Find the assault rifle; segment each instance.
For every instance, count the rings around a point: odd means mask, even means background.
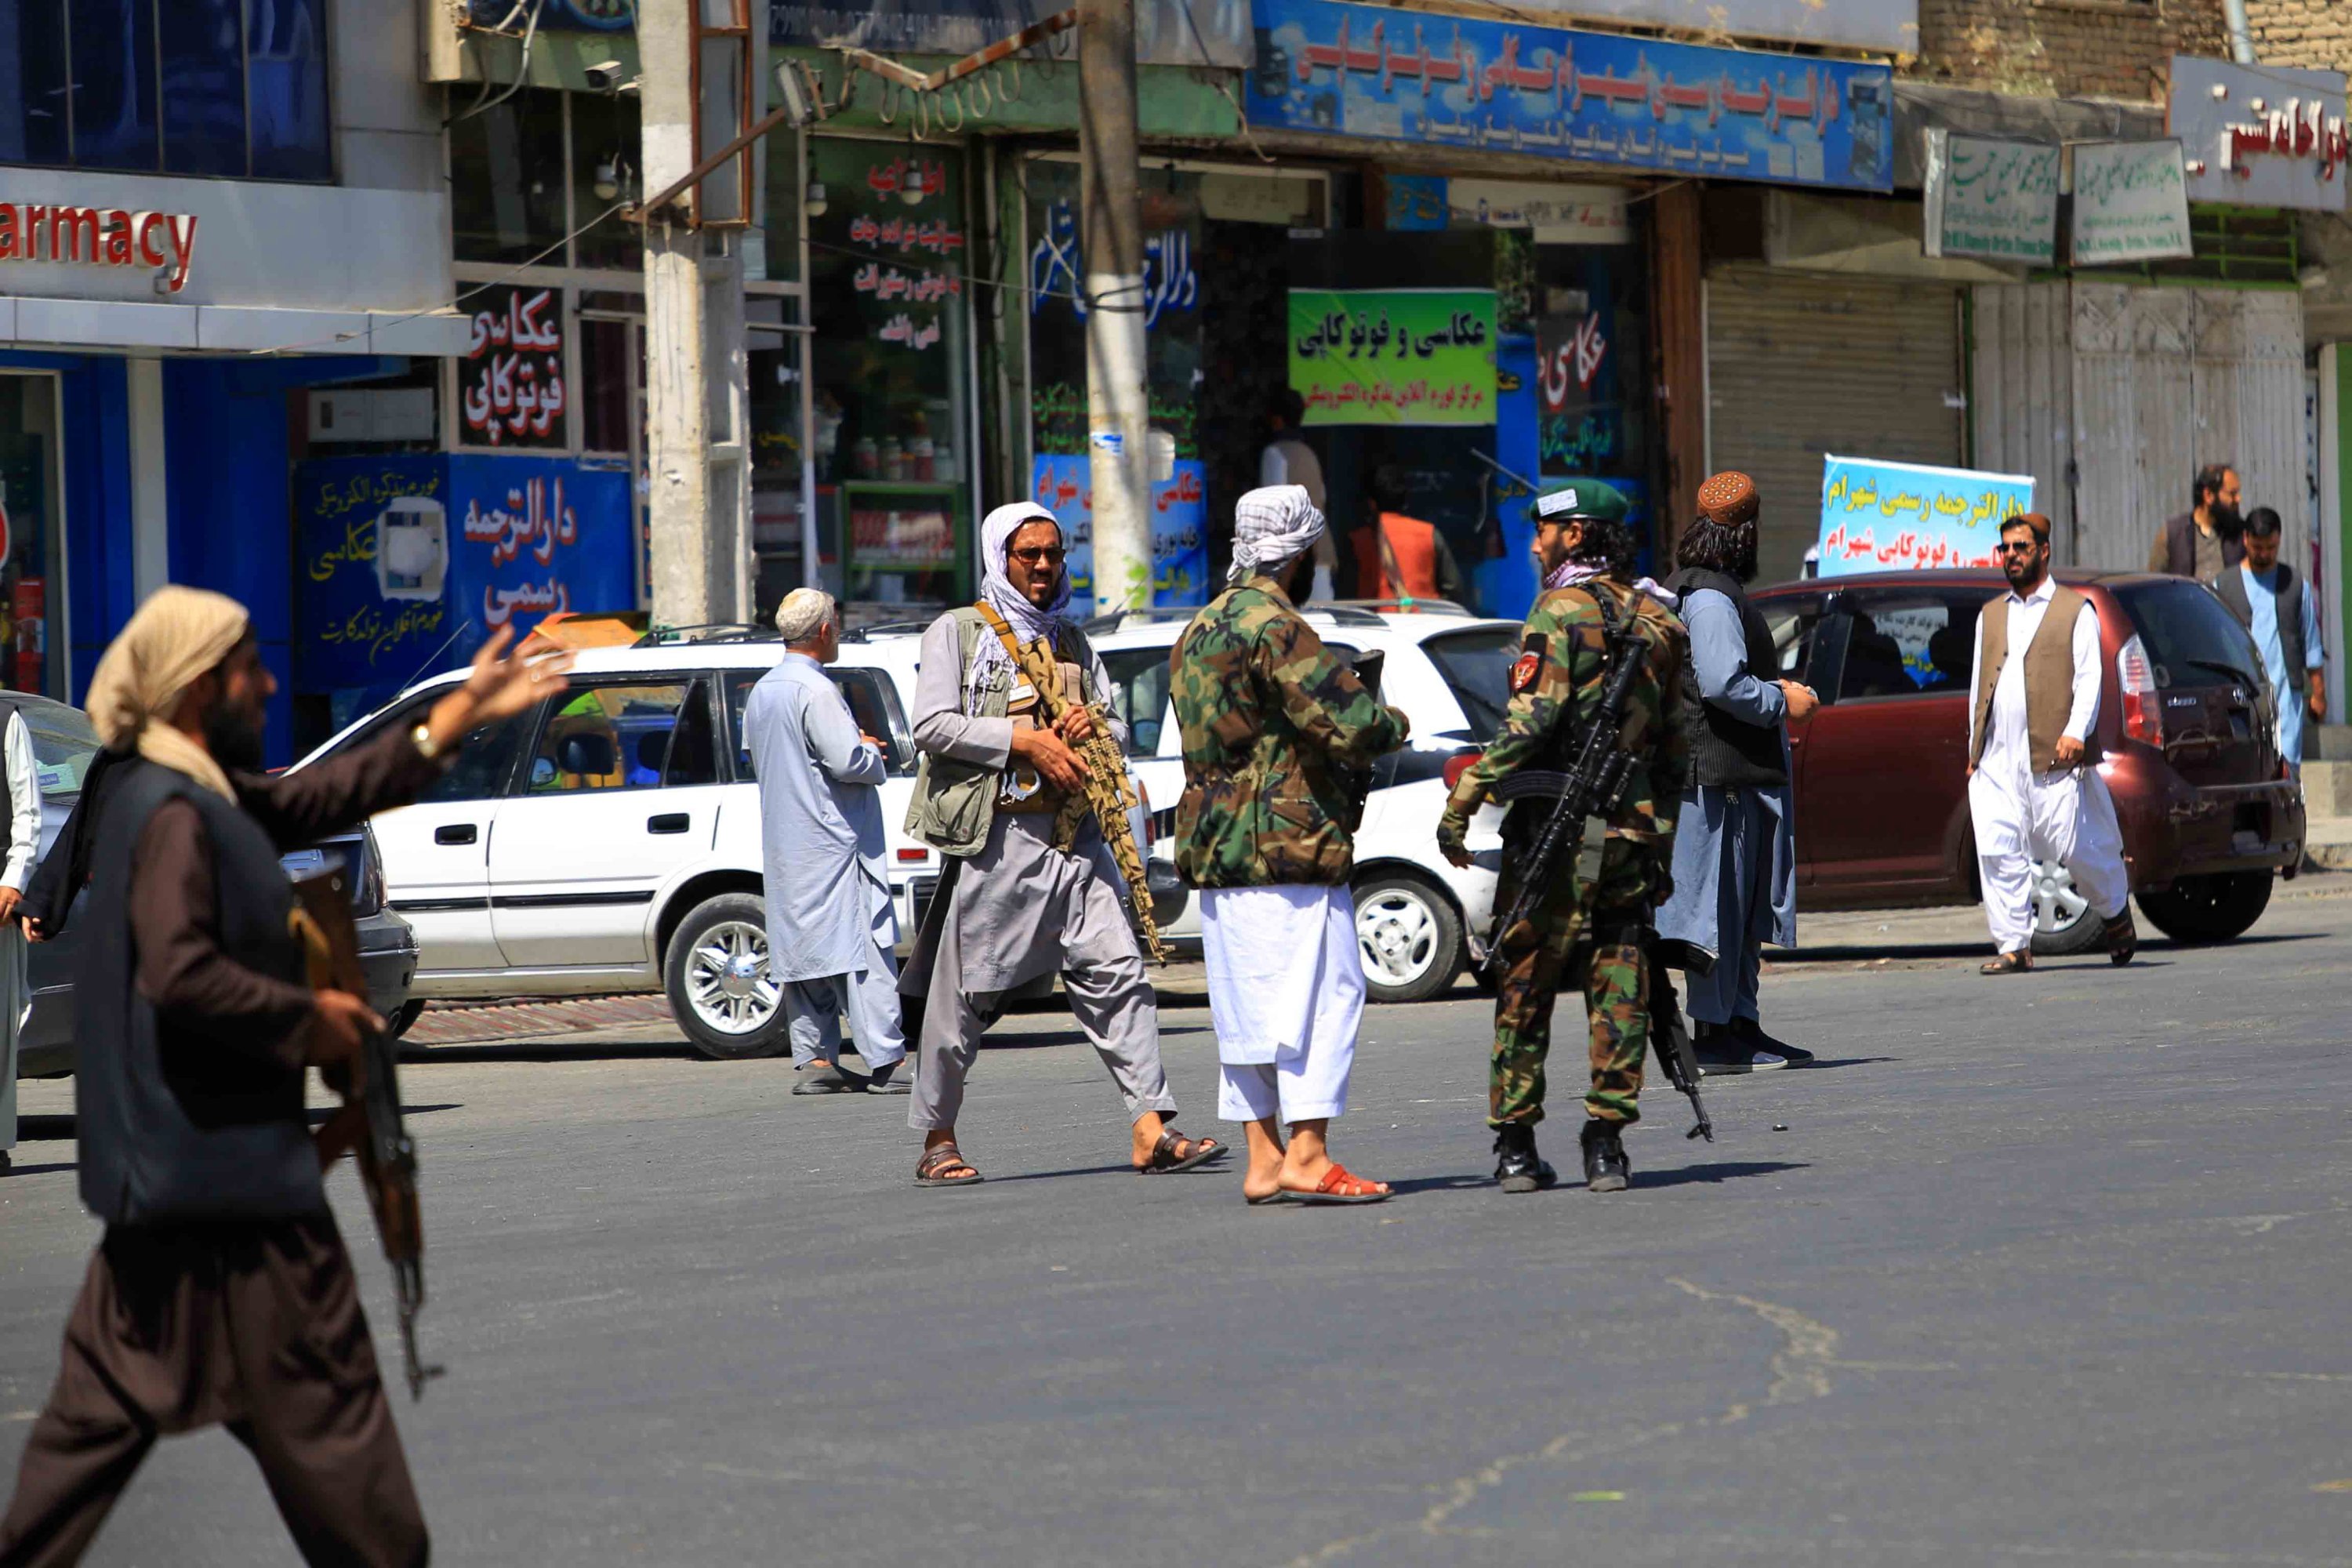
[[[1696,1122],[1685,1137],[1714,1142],[1713,1125],[1700,1095],[1700,1074],[1670,969],[1680,966],[1701,977],[1712,968],[1711,957],[1681,942],[1668,943],[1653,931],[1644,946],[1644,962],[1648,970],[1651,1017],[1650,1047],[1675,1089],[1689,1098]],[[1679,950],[1671,955],[1665,951],[1670,946]]]
[[[421,1208],[415,1184],[416,1149],[404,1129],[397,1078],[397,1047],[387,1031],[366,1031],[357,1058],[322,1069],[322,1077],[345,1102],[319,1131],[316,1140],[322,1172],[348,1151],[353,1151],[394,1280],[406,1378],[414,1399],[421,1399],[425,1382],[445,1369],[421,1363],[415,1322],[425,1300]],[[352,910],[350,870],[338,867],[296,879],[296,925],[306,950],[312,990],[336,989],[363,997],[368,994]]]

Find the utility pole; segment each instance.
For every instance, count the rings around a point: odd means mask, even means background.
[[[1078,0],[1082,237],[1086,272],[1089,453],[1093,503],[1093,581],[1096,612],[1150,605],[1153,581],[1143,254],[1139,204],[1133,0]]]
[[[748,419],[740,236],[703,231],[689,220],[688,192],[644,216],[646,303],[646,342],[651,599],[656,624],[677,626],[745,620],[750,617],[748,493],[744,433]],[[687,178],[696,168],[693,0],[646,0],[638,9],[643,189],[658,193]]]

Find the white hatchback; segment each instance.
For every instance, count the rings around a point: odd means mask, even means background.
[[[580,652],[569,692],[471,738],[451,770],[415,805],[374,817],[391,907],[413,925],[421,949],[414,997],[570,996],[666,989],[681,1026],[700,1051],[720,1058],[771,1054],[784,1045],[780,994],[766,971],[760,805],[751,761],[741,747],[741,712],[750,689],[782,655],[778,639],[750,631]],[[864,731],[886,741],[891,774],[880,789],[900,924],[910,931],[938,870],[932,852],[901,837],[916,759],[896,672],[847,660],[829,669]],[[427,679],[326,743],[299,766],[416,723],[463,672]],[[903,644],[910,673],[914,637],[876,643]]]
[[[1381,654],[1381,696],[1408,715],[1412,728],[1408,747],[1378,764],[1355,839],[1357,928],[1371,998],[1386,1002],[1420,1000],[1450,987],[1465,965],[1481,958],[1500,864],[1500,811],[1489,805],[1472,823],[1473,866],[1456,869],[1438,853],[1434,835],[1449,790],[1443,774],[1449,757],[1493,739],[1508,700],[1508,675],[1522,634],[1519,624],[1436,608],[1400,614],[1345,605],[1308,606],[1307,616],[1325,643],[1349,658]],[[1181,737],[1169,698],[1169,656],[1194,610],[1157,610],[1097,620],[1087,629],[1113,680],[1119,714],[1130,726],[1134,766],[1160,809],[1155,856],[1172,856],[1174,805],[1183,790]],[[1171,927],[1171,935],[1197,942],[1200,930],[1196,901]]]

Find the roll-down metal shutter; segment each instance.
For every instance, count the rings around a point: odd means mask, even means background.
[[[1796,578],[1805,550],[1818,540],[1824,454],[1950,466],[1962,464],[1965,426],[1958,291],[1952,285],[1789,272],[1751,266],[1723,266],[1709,271],[1706,291],[1709,403],[1709,468],[1745,471],[1756,480],[1763,501],[1759,582]]]

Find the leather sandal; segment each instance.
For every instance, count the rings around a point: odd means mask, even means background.
[[[2104,933],[2106,951],[2112,964],[2119,966],[2130,963],[2137,952],[2137,929],[2127,908],[2105,925]]]
[[[1295,1201],[1308,1205],[1366,1205],[1384,1202],[1392,1194],[1380,1190],[1379,1184],[1358,1178],[1335,1161],[1313,1192],[1296,1193]]]
[[[2019,974],[2031,972],[2033,966],[2029,949],[2005,952],[1980,966],[1979,974],[1990,975]]]
[[[1165,1129],[1146,1163],[1134,1168],[1139,1175],[1189,1171],[1215,1159],[1226,1152],[1226,1146],[1213,1138],[1190,1139],[1171,1128]],[[1192,1144],[1192,1152],[1181,1158],[1176,1152],[1185,1144]]]
[[[978,1184],[984,1179],[978,1170],[961,1156],[957,1145],[950,1142],[926,1150],[919,1163],[916,1176],[917,1185],[940,1187]],[[946,1175],[941,1172],[961,1169],[962,1174]]]

